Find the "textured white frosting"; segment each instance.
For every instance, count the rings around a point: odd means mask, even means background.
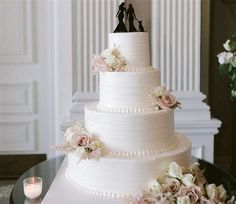
[[[156,112],[134,113],[127,114],[108,112],[102,111],[97,109],[97,102],[85,104],[85,128],[92,134],[96,136],[103,142],[106,147],[112,151],[117,152],[127,152],[150,151],[168,149],[170,149],[176,141],[174,133],[174,115],[173,111],[161,110]]]
[[[66,174],[68,178],[78,185],[81,189],[94,194],[104,196],[115,198],[123,197],[130,194],[135,195],[140,194],[140,190],[146,188],[150,181],[158,177],[163,175],[167,167],[171,161],[175,161],[181,165],[188,165],[191,161],[190,151],[191,147],[191,143],[184,137],[178,134],[178,145],[174,150],[166,152],[159,154],[142,157],[124,158],[108,157],[102,158],[98,160],[83,160],[78,163],[78,159],[75,154],[68,154],[68,167],[66,171]]]
[[[149,38],[149,34],[144,32],[133,32],[131,33],[110,33],[109,36],[109,48],[113,48],[115,46],[119,49],[123,56],[126,58],[128,66],[128,71],[140,71],[144,70],[144,71],[150,67],[150,55]]]
[[[98,108],[102,110],[118,112],[139,112],[152,111],[153,109],[151,105],[149,96],[154,89],[160,84],[160,70],[153,69],[145,72],[103,72],[105,73],[100,72],[100,87],[99,100],[99,104]]]

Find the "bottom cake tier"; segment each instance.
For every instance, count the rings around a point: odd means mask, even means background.
[[[73,184],[82,190],[98,195],[115,198],[119,198],[131,195],[136,195],[140,194],[142,189],[146,189],[150,181],[165,174],[166,169],[170,162],[174,161],[183,166],[188,165],[191,161],[191,142],[179,133],[176,133],[178,143],[175,149],[170,151],[148,156],[122,157],[105,157],[98,160],[83,160],[79,162],[76,154],[68,154],[68,166],[66,172],[66,178]]]

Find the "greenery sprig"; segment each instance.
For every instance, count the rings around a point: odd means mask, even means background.
[[[219,71],[221,75],[228,75],[230,80],[231,94],[231,96],[232,100],[236,100],[236,33],[232,35],[231,38],[226,41],[223,45],[223,46],[225,49],[225,51],[217,55],[219,64]]]

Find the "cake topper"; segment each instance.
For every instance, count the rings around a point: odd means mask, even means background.
[[[118,16],[119,23],[114,31],[114,33],[119,32],[127,32],[127,31],[124,21],[125,13],[126,11],[125,4],[124,2],[119,5],[119,9],[116,15],[117,18]]]
[[[134,20],[138,21],[138,31],[141,32],[145,32],[144,28],[142,24],[142,20],[138,20],[137,18],[132,4],[129,4],[129,6],[127,10],[124,2],[123,2],[119,5],[119,9],[116,15],[116,18],[117,16],[119,22],[117,26],[114,31],[114,33],[121,32],[133,32],[137,32],[137,30],[134,24]],[[129,31],[127,31],[126,25],[125,24],[125,20],[128,20],[129,24]]]
[[[134,17],[137,21],[138,19],[136,17],[134,9],[132,5],[133,4],[129,4],[129,7],[126,12],[126,21],[128,18],[129,24],[129,32],[137,32],[137,30],[134,25]]]
[[[145,32],[144,27],[143,29],[142,21],[138,21],[139,25],[139,32]]]

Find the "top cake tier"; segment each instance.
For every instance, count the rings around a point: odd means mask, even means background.
[[[134,32],[132,33],[110,33],[109,36],[109,48],[112,48],[117,47],[125,58],[127,62],[127,71],[143,71],[151,69],[150,62],[150,52],[149,41],[149,37],[148,33],[144,32]]]

